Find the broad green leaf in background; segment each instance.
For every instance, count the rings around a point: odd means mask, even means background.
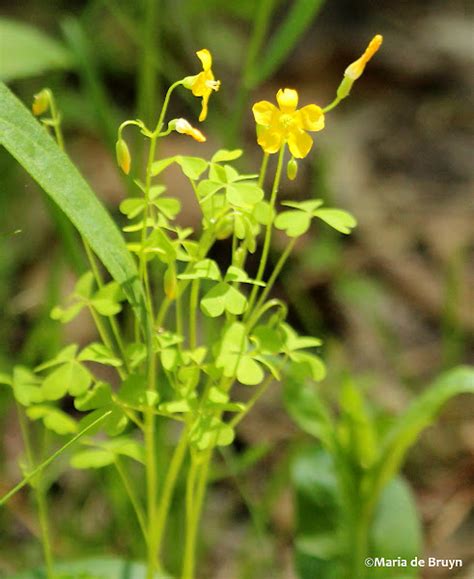
[[[459,366],[444,373],[422,394],[418,396],[408,409],[398,418],[381,443],[379,458],[373,477],[375,493],[387,482],[393,477],[399,468],[408,450],[415,442],[422,431],[433,423],[438,413],[446,402],[457,395],[467,393],[474,394],[474,366]]]
[[[4,84],[0,82],[0,142],[57,204],[64,212],[84,237],[115,280],[120,284],[142,323],[144,323],[144,313],[142,288],[139,282],[137,268],[120,232],[101,203],[65,153],[63,153],[41,125]]]
[[[248,74],[246,81],[247,85],[252,88],[263,82],[271,76],[282,64],[296,45],[313,21],[317,13],[324,3],[324,0],[295,0],[288,11],[286,17],[276,32],[270,40],[267,50],[263,51],[264,55],[261,59],[257,59],[254,65]]]
[[[51,38],[39,30],[27,24],[4,18],[0,18],[0,80],[7,81],[41,74],[46,71],[54,69],[66,69],[71,67],[71,57],[65,47],[59,42]]]
[[[308,380],[308,373],[304,363],[291,364],[291,366],[284,381],[284,401],[288,412],[301,429],[315,437],[321,441],[325,448],[334,449],[334,436],[335,428],[332,419],[318,393],[316,389],[316,385],[310,380]]]
[[[373,522],[371,526],[370,537],[371,548],[370,557],[384,557],[388,559],[396,559],[400,557],[408,561],[422,556],[422,534],[421,525],[412,493],[407,483],[402,478],[396,477],[384,489],[377,505]],[[370,570],[370,578],[404,579],[418,577],[420,571],[415,567],[399,568],[393,567],[378,567]]]
[[[342,531],[341,527],[343,503],[333,458],[317,444],[311,444],[299,449],[291,461],[291,477],[294,490],[297,526],[295,544],[295,564],[299,579],[338,579],[343,576],[340,559],[343,550]]]

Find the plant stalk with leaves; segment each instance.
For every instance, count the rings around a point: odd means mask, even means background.
[[[59,118],[50,90],[39,94],[33,106],[38,116],[50,109],[57,145],[4,87],[0,87],[0,140],[65,212],[81,234],[91,269],[80,277],[67,303],[52,310],[53,318],[67,324],[83,311],[90,312],[100,339],[87,345],[71,344],[35,368],[17,367],[2,378],[30,420],[40,422],[59,436],[72,435],[71,440],[53,454],[53,459],[76,442],[81,444],[70,460],[72,466],[81,470],[114,466],[128,496],[147,552],[147,579],[163,573],[167,523],[180,479],[185,478],[185,535],[181,573],[182,579],[193,579],[196,574],[196,542],[215,448],[230,445],[235,438],[235,428],[273,381],[278,380],[295,364],[307,379],[318,381],[325,376],[325,366],[314,350],[322,344],[318,338],[301,336],[286,322],[287,306],[270,293],[298,238],[307,232],[315,218],[347,235],[357,222],[344,210],[322,207],[322,200],[277,202],[288,151],[287,177],[296,178],[297,160],[308,156],[314,142],[309,133],[324,129],[325,115],[335,104],[322,108],[314,104],[298,108],[298,91],[288,88],[277,92],[278,107],[264,100],[252,107],[263,157],[260,174],[242,173],[235,165],[243,151],[220,149],[210,159],[181,155],[156,159],[158,142],[174,132],[204,142],[205,135],[184,118],[166,120],[169,104],[175,90],[182,87],[203,100],[199,121],[206,120],[210,96],[221,87],[213,74],[211,53],[205,49],[196,52],[203,69],[170,85],[155,127],[150,129],[143,120],[127,120],[119,126],[116,148],[117,162],[124,173],[131,176],[138,195],[124,199],[119,208],[129,221],[123,228],[127,243],[65,154]],[[178,166],[189,182],[189,190],[201,212],[201,231],[183,228],[175,221],[182,207],[178,199],[167,195],[161,176],[170,166]],[[148,153],[143,176],[139,174],[124,135],[127,129],[136,128],[147,141]],[[285,233],[290,240],[271,272],[267,272],[271,242],[276,229]],[[230,265],[224,270],[211,255],[215,242],[229,239]],[[157,425],[164,425],[179,436],[172,449],[157,448]],[[264,238],[255,279],[246,271],[247,256],[259,252],[258,238]],[[256,389],[247,402],[235,398],[235,383]],[[264,189],[273,154],[278,156],[270,192]],[[70,416],[60,406],[65,398],[72,399],[79,418]],[[134,320],[134,328],[125,328],[123,310],[129,310]],[[98,365],[110,367],[109,381],[99,378]],[[113,279],[106,281],[96,259],[101,261]],[[51,459],[47,459],[32,472],[41,472]],[[141,470],[144,478],[131,475]],[[50,560],[48,575],[54,574]]]

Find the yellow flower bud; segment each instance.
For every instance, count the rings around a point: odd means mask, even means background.
[[[296,176],[297,176],[298,166],[297,162],[294,157],[291,157],[287,164],[287,176],[289,180],[295,180]]]
[[[382,35],[376,35],[370,42],[362,56],[354,62],[349,65],[344,72],[344,76],[354,81],[358,79],[362,74],[364,70],[366,65],[373,56],[379,49],[383,41]]]
[[[34,100],[32,106],[32,111],[35,116],[39,116],[43,114],[48,111],[50,105],[50,101],[49,92],[47,89],[43,89],[38,93],[34,95]]]
[[[206,141],[206,137],[204,136],[202,132],[192,126],[186,119],[182,118],[178,118],[170,122],[170,126],[180,134],[185,134],[193,138],[197,141],[202,143]]]
[[[170,263],[164,274],[164,290],[165,294],[169,300],[173,300],[176,298],[177,282],[176,269],[174,263]]]
[[[116,143],[116,155],[117,163],[124,173],[128,175],[130,171],[131,165],[131,157],[129,149],[125,141],[120,137]]]

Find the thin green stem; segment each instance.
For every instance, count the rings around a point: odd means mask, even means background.
[[[54,566],[52,550],[50,538],[50,531],[47,502],[44,490],[42,478],[38,475],[35,481],[31,484],[34,494],[37,506],[37,510],[41,533],[41,541],[47,576],[48,579],[54,579]],[[24,445],[28,470],[31,471],[34,467],[34,456],[30,436],[23,409],[17,403],[17,412]]]
[[[142,507],[134,490],[132,482],[129,477],[125,468],[122,463],[121,459],[117,456],[114,463],[131,503],[138,521],[141,530],[146,543],[148,543],[148,539],[147,532],[145,515]]]
[[[248,414],[255,404],[261,397],[264,394],[268,387],[274,379],[273,375],[269,374],[265,380],[258,387],[255,391],[251,398],[246,402],[245,409],[240,413],[235,415],[229,423],[230,428],[235,428],[247,414]]]
[[[158,555],[158,559],[160,559],[160,553],[162,549],[162,542],[173,495],[179,473],[181,469],[186,452],[188,440],[186,428],[184,429],[180,439],[175,449],[165,478],[161,495],[157,511],[156,532],[156,536]]]
[[[99,289],[103,287],[104,283],[96,258],[89,244],[85,238],[81,236],[84,248],[92,271],[96,282]],[[129,368],[124,346],[117,320],[115,316],[110,316],[109,321],[120,355],[124,363],[127,373],[129,373]],[[111,351],[115,351],[115,347],[113,347]]]
[[[273,219],[271,219],[267,226],[259,267],[257,272],[256,281],[260,282],[262,281],[266,266],[270,249],[273,224]],[[281,177],[285,151],[286,148],[284,144],[280,150],[280,151],[270,198],[270,205],[272,212],[274,211],[276,202],[277,195]],[[254,285],[250,297],[247,312],[251,313],[258,291],[258,285]]]
[[[155,417],[153,412],[146,412],[145,417],[145,447],[146,469],[147,493],[147,507],[148,529],[147,533],[148,539],[147,579],[153,579],[155,571],[157,567],[157,542],[156,513],[157,491],[157,478],[155,436]]]
[[[60,113],[58,112],[54,96],[52,92],[47,88],[49,100],[51,113],[51,117],[53,121],[53,125],[55,136],[57,142],[59,147],[63,150],[65,149],[64,142],[63,133],[62,135],[61,118]]]
[[[196,279],[192,281],[190,294],[189,319],[189,345],[191,350],[194,350],[197,346],[197,314],[199,297],[200,283],[200,279]]]
[[[185,498],[186,508],[186,520],[185,543],[185,547],[183,563],[182,579],[192,579],[194,574],[195,547],[194,534],[194,514],[195,488],[198,469],[198,462],[192,457],[190,466],[188,472],[186,484],[186,494]]]
[[[82,430],[44,461],[37,466],[15,486],[2,497],[0,499],[0,506],[3,506],[6,502],[31,481],[45,468],[51,463],[67,449],[88,432],[110,415],[112,412],[111,410],[106,412]]]
[[[280,274],[282,269],[284,266],[294,247],[296,242],[296,238],[292,238],[285,250],[281,255],[270,277],[257,302],[254,308],[254,313],[257,314],[259,310],[262,306],[273,287],[275,282]],[[248,322],[249,328],[253,325],[252,321],[254,317],[253,315],[249,318]]]
[[[262,161],[260,169],[258,181],[258,185],[259,187],[263,187],[269,160],[270,155],[266,152],[264,152]]]
[[[325,114],[333,109],[338,106],[338,105],[343,99],[339,97],[336,97],[332,102],[323,109],[323,113]]]

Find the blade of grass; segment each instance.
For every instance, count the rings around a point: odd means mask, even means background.
[[[249,72],[247,80],[250,88],[253,88],[265,81],[278,69],[310,26],[318,12],[322,6],[325,0],[295,0],[285,19],[271,39],[267,50],[263,58],[256,60],[252,70]]]
[[[95,253],[115,280],[120,284],[143,326],[145,326],[146,315],[144,310],[143,293],[135,263],[119,230],[82,176],[65,153],[60,150],[56,143],[26,108],[3,83],[0,83],[0,142],[64,212],[88,242]]]
[[[0,506],[2,506],[13,496],[32,480],[32,479],[78,440],[112,413],[112,410],[106,412],[82,430],[35,468],[0,499]]]

